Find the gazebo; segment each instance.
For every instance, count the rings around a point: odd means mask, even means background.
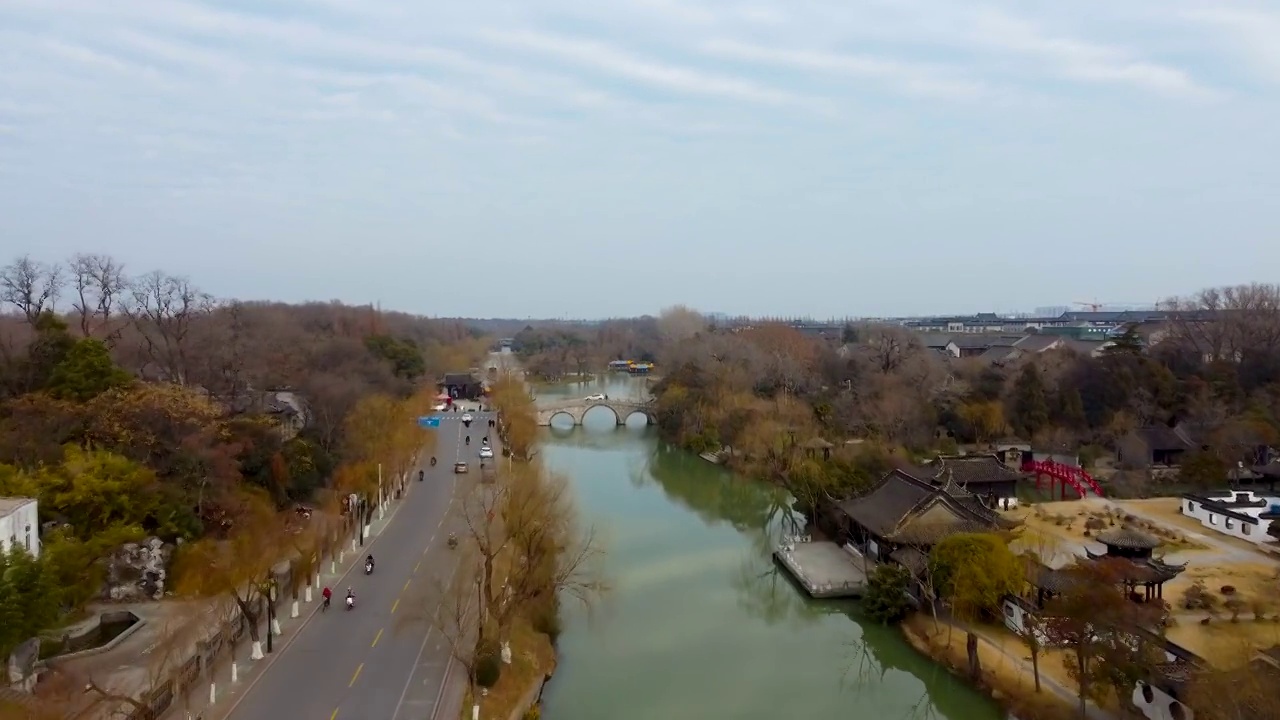
[[[831,451],[835,446],[831,443],[820,437],[815,437],[800,445],[810,457],[815,457],[818,451],[822,451],[823,460],[830,460]]]
[[[1099,554],[1086,550],[1089,558],[1095,561],[1112,561],[1123,570],[1121,581],[1128,592],[1133,593],[1139,585],[1144,588],[1144,602],[1163,598],[1163,584],[1173,579],[1186,569],[1186,565],[1172,565],[1153,557],[1153,551],[1163,543],[1157,538],[1133,528],[1123,526],[1100,534],[1094,539],[1108,548],[1105,553]]]

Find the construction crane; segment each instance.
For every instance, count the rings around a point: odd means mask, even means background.
[[[1099,312],[1104,305],[1100,303],[1093,303],[1077,301],[1073,301],[1073,305],[1077,305],[1088,308],[1092,312]]]

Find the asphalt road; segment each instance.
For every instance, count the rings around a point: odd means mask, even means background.
[[[438,463],[433,469],[424,457],[425,480],[419,483],[414,471],[409,492],[399,504],[387,527],[361,551],[375,555],[375,573],[365,576],[362,561],[335,587],[330,610],[311,617],[229,715],[229,720],[402,720],[434,718],[457,718],[461,702],[462,670],[450,660],[449,646],[432,625],[434,590],[446,578],[452,578],[457,563],[455,551],[447,547],[447,538],[456,515],[446,519],[458,480],[452,469],[456,460],[468,461],[472,473],[478,472],[480,439],[488,433],[489,414],[475,413],[471,429],[465,430],[458,414],[446,415],[439,428],[435,452]],[[343,599],[349,586],[355,591],[356,607],[347,612]],[[468,447],[462,440],[467,433],[473,441]]]

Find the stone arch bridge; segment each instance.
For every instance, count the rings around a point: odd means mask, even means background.
[[[579,399],[550,402],[537,405],[537,423],[542,426],[549,426],[555,416],[563,414],[572,418],[575,425],[582,425],[585,414],[590,410],[597,407],[607,407],[614,415],[618,426],[625,425],[627,419],[637,413],[644,415],[647,424],[652,425],[656,423],[651,401],[641,401],[617,399],[601,400],[586,400]]]

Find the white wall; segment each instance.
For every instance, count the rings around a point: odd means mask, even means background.
[[[33,556],[38,556],[40,552],[38,514],[38,504],[33,500],[0,517],[0,548],[7,552],[12,544],[16,543],[20,547],[25,547]]]
[[[1135,686],[1132,697],[1132,702],[1144,716],[1150,720],[1193,720],[1194,716],[1193,711],[1158,688],[1139,682]],[[1150,687],[1151,700],[1147,701],[1145,687]],[[1181,708],[1181,714],[1175,715],[1172,706],[1177,706]]]
[[[1253,501],[1262,500],[1267,502],[1268,506],[1258,507],[1231,507],[1232,512],[1251,517],[1257,520],[1257,525],[1224,515],[1220,511],[1216,512],[1212,506],[1206,507],[1199,501],[1180,497],[1180,512],[1184,515],[1194,518],[1204,527],[1219,533],[1256,543],[1264,543],[1271,539],[1267,533],[1272,520],[1258,518],[1269,510],[1272,503],[1280,504],[1280,499],[1255,494],[1251,491],[1243,491],[1239,494],[1245,495],[1247,500]]]

